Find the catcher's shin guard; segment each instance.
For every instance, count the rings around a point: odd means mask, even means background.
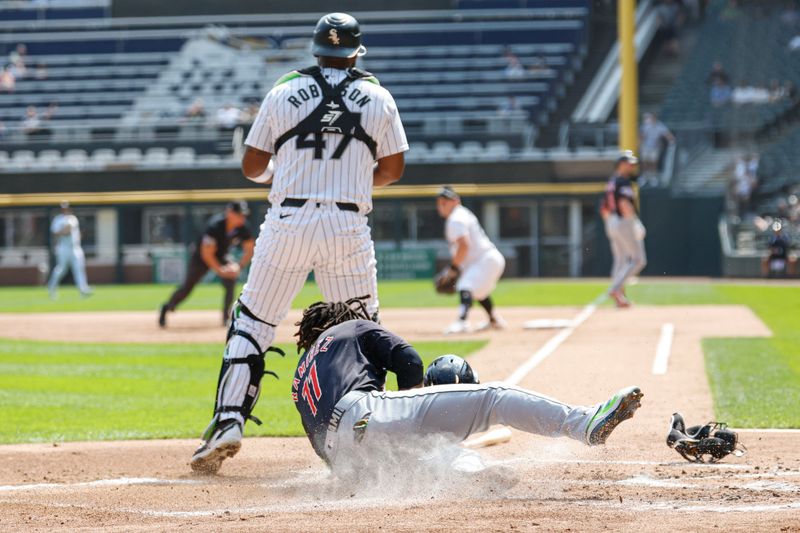
[[[280,348],[272,347],[262,350],[255,338],[248,333],[237,329],[233,319],[228,334],[228,344],[226,348],[226,356],[223,360],[219,376],[213,418],[203,434],[203,440],[207,441],[211,438],[219,423],[223,413],[238,413],[244,422],[252,419],[256,424],[261,425],[261,421],[251,414],[260,396],[261,381],[264,374],[269,374],[277,378],[275,373],[265,369],[265,358],[266,352],[275,352],[282,356],[286,355]],[[229,357],[233,353],[237,355]]]

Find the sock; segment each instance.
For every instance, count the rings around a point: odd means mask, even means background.
[[[460,296],[459,319],[462,320],[466,320],[473,300],[472,295],[470,291],[460,291]]]
[[[491,321],[494,321],[493,308],[493,303],[490,297],[488,297],[478,302],[484,309],[488,315]]]

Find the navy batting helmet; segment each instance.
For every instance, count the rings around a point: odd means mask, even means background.
[[[331,13],[322,17],[317,24],[314,31],[312,49],[313,56],[347,58],[366,54],[366,49],[361,43],[361,34],[358,21],[350,15],[343,13]]]
[[[423,382],[424,386],[448,384],[476,384],[480,383],[477,374],[464,359],[456,355],[448,354],[436,358],[428,367],[425,373]]]

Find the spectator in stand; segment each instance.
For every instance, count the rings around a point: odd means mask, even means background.
[[[672,55],[678,55],[680,51],[679,33],[684,21],[684,16],[682,8],[675,0],[663,0],[656,8],[659,23],[658,36],[662,41],[666,52]]]
[[[184,114],[184,118],[186,122],[197,123],[201,123],[205,121],[206,117],[206,112],[203,99],[198,97],[189,105]]]
[[[505,117],[515,114],[523,110],[515,96],[510,95],[502,102],[498,108],[498,115]]]
[[[36,80],[46,80],[48,77],[48,73],[47,68],[45,63],[39,62],[36,66],[33,76]]]
[[[25,44],[19,43],[16,47],[9,55],[9,61],[12,66],[14,73],[17,78],[21,78],[26,75],[27,65],[26,66],[27,56],[27,48]]]
[[[792,1],[787,1],[783,10],[780,16],[780,21],[788,26],[795,26],[800,24],[800,6],[798,6],[796,2]]]
[[[14,92],[16,83],[16,76],[15,76],[11,65],[9,63],[0,73],[0,92],[5,92],[10,93]]]
[[[507,79],[519,79],[525,77],[525,70],[519,58],[508,45],[504,50],[503,57],[506,62],[506,66],[504,72]]]
[[[789,238],[783,232],[782,223],[776,220],[772,225],[773,234],[768,241],[768,255],[762,258],[761,267],[761,272],[763,277],[794,277],[796,273],[797,258],[789,253],[791,246]]]
[[[643,120],[640,130],[640,152],[643,163],[641,181],[642,186],[648,185],[658,186],[659,182],[658,177],[658,164],[660,160],[664,142],[671,144],[675,142],[675,138],[668,128],[652,113],[644,113]]]
[[[8,132],[6,127],[3,121],[0,120],[0,141],[4,141],[6,137]]]
[[[229,103],[228,103],[218,109],[216,116],[217,127],[221,130],[228,131],[232,131],[239,125],[241,112],[238,108]]]
[[[728,105],[731,101],[732,97],[732,91],[731,87],[720,79],[715,79],[710,90],[710,102],[713,107],[720,107]]]
[[[780,84],[779,80],[774,79],[770,82],[769,97],[769,103],[776,103],[782,101],[786,96],[786,91],[784,87]]]
[[[732,185],[734,199],[736,203],[737,213],[741,218],[750,213],[750,202],[753,190],[757,184],[757,180],[755,174],[751,174],[752,167],[749,159],[744,156],[739,156],[736,161],[734,179]],[[757,171],[758,164],[756,161],[755,170]]]
[[[22,121],[22,131],[27,135],[33,135],[39,132],[41,128],[41,119],[35,106],[27,106],[26,113]]]
[[[784,84],[784,90],[786,98],[792,103],[798,102],[798,94],[797,89],[794,83],[790,81],[786,81]]]
[[[730,86],[730,77],[724,68],[720,61],[715,61],[712,66],[711,70],[708,75],[706,79],[706,83],[711,86],[714,86],[717,81],[724,85]]]
[[[532,74],[536,74],[549,71],[549,67],[544,56],[538,55],[531,59],[531,61],[528,67],[528,73]]]

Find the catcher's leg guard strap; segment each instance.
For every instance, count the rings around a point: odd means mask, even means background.
[[[232,413],[236,419],[239,414],[243,422],[249,419],[260,425],[261,421],[251,415],[260,394],[262,376],[267,373],[277,377],[274,373],[265,370],[265,354],[270,351],[275,352],[283,356],[283,351],[277,348],[271,347],[263,351],[253,336],[246,332],[237,330],[234,322],[229,333],[229,338],[219,377],[215,407],[215,416],[219,419],[230,418]]]

